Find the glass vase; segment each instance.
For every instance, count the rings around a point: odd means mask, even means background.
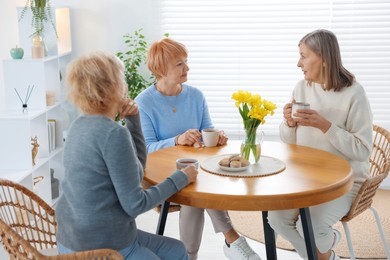
[[[264,135],[263,131],[259,130],[256,128],[248,128],[250,129],[245,129],[245,133],[246,133],[245,137],[242,142],[241,147],[241,157],[245,158],[246,159],[252,164],[258,163],[261,155],[261,146],[263,141]]]
[[[43,58],[47,56],[48,56],[48,49],[46,43],[45,43],[43,35],[39,34],[34,34],[32,38],[32,58]]]

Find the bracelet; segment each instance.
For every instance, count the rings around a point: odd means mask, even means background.
[[[180,135],[177,135],[175,138],[175,146],[178,145],[179,145],[178,140],[178,139]]]

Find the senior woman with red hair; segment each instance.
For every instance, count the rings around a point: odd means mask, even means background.
[[[214,127],[209,114],[207,103],[203,94],[199,89],[185,84],[189,68],[187,62],[187,50],[183,44],[168,38],[165,38],[152,44],[148,52],[147,63],[149,70],[157,77],[157,82],[145,90],[136,98],[140,111],[141,123],[148,151],[152,152],[167,147],[178,145],[201,146],[201,130]],[[179,218],[180,238],[184,243],[192,260],[197,259],[201,241],[204,224],[204,210],[210,217],[216,233],[220,232],[224,234],[225,239],[224,252],[229,259],[243,259],[256,260],[261,259],[250,247],[244,238],[237,233],[232,226],[231,221],[226,211],[199,208],[182,205]],[[228,139],[221,130],[218,145],[226,144]]]

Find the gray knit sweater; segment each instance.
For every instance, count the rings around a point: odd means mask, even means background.
[[[140,183],[143,177],[143,170],[146,160],[146,149],[138,115],[127,118],[127,125],[128,129],[103,116],[90,116],[82,115],[73,122],[68,134],[64,150],[64,158],[65,176],[61,185],[63,192],[56,206],[57,226],[57,239],[62,245],[75,251],[87,250],[99,248],[109,248],[120,250],[134,242],[136,238],[136,226],[135,219],[138,215],[151,209],[187,185],[188,179],[183,172],[177,171],[163,182],[146,190],[143,189]]]

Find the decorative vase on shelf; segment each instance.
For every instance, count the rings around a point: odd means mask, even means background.
[[[251,128],[245,129],[245,133],[246,133],[245,137],[242,142],[241,147],[241,157],[242,157],[248,160],[251,164],[258,163],[261,155],[261,146],[263,141],[264,135],[263,131],[259,130],[256,126],[256,128]]]
[[[44,58],[45,56],[45,52],[43,40],[42,36],[39,34],[35,34],[32,38],[32,57],[33,59]]]
[[[32,51],[32,58],[45,58],[48,54],[48,49],[45,43],[44,38],[44,34],[50,32],[46,29],[51,28],[58,39],[56,24],[56,20],[54,15],[54,11],[51,6],[50,0],[27,0],[23,8],[20,13],[19,22],[20,22],[26,17],[31,18],[31,24],[33,32],[30,36],[33,42]]]

